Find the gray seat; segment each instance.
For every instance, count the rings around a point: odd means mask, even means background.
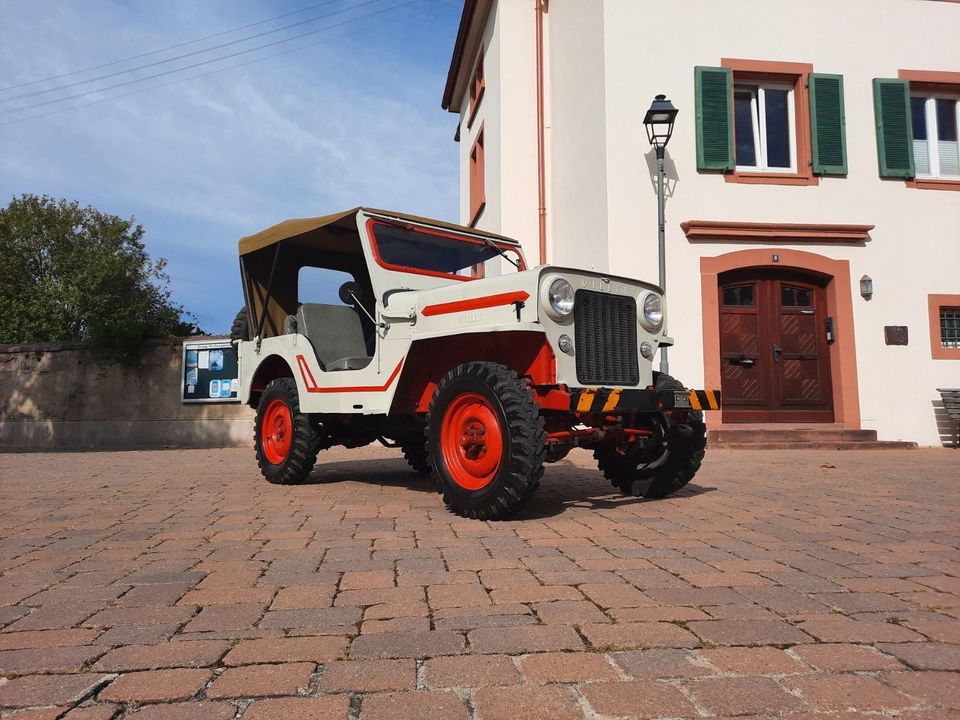
[[[328,371],[355,370],[365,368],[372,359],[368,354],[361,319],[358,312],[351,307],[311,303],[300,305],[296,316],[298,332],[306,336],[311,342],[323,370]]]

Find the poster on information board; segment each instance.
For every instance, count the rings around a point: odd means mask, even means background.
[[[204,341],[185,341],[183,345],[181,375],[181,399],[183,403],[214,402],[238,402],[238,366],[236,353],[229,339]]]

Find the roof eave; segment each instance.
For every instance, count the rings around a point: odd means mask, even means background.
[[[460,22],[447,76],[441,105],[443,109],[453,113],[459,113],[462,98],[466,87],[469,68],[464,66],[464,61],[471,62],[482,40],[483,30],[494,0],[465,0]]]

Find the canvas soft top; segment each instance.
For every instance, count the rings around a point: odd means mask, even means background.
[[[286,220],[257,233],[242,238],[239,242],[239,255],[246,255],[286,240],[301,236],[321,228],[339,223],[347,218],[354,217],[361,211],[373,216],[403,221],[452,231],[470,235],[486,237],[512,245],[519,245],[516,241],[502,236],[480,230],[442,221],[391,211],[367,208],[361,206],[336,213],[317,217]],[[309,238],[304,238],[299,244],[310,245]]]

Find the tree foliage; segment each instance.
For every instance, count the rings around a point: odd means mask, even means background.
[[[163,259],[152,260],[143,245],[144,229],[132,219],[128,220],[65,200],[26,194],[14,198],[0,213],[0,344],[37,342],[68,341],[89,343],[111,358],[123,362],[135,362],[145,339],[195,334],[200,332],[185,309],[172,301]]]

